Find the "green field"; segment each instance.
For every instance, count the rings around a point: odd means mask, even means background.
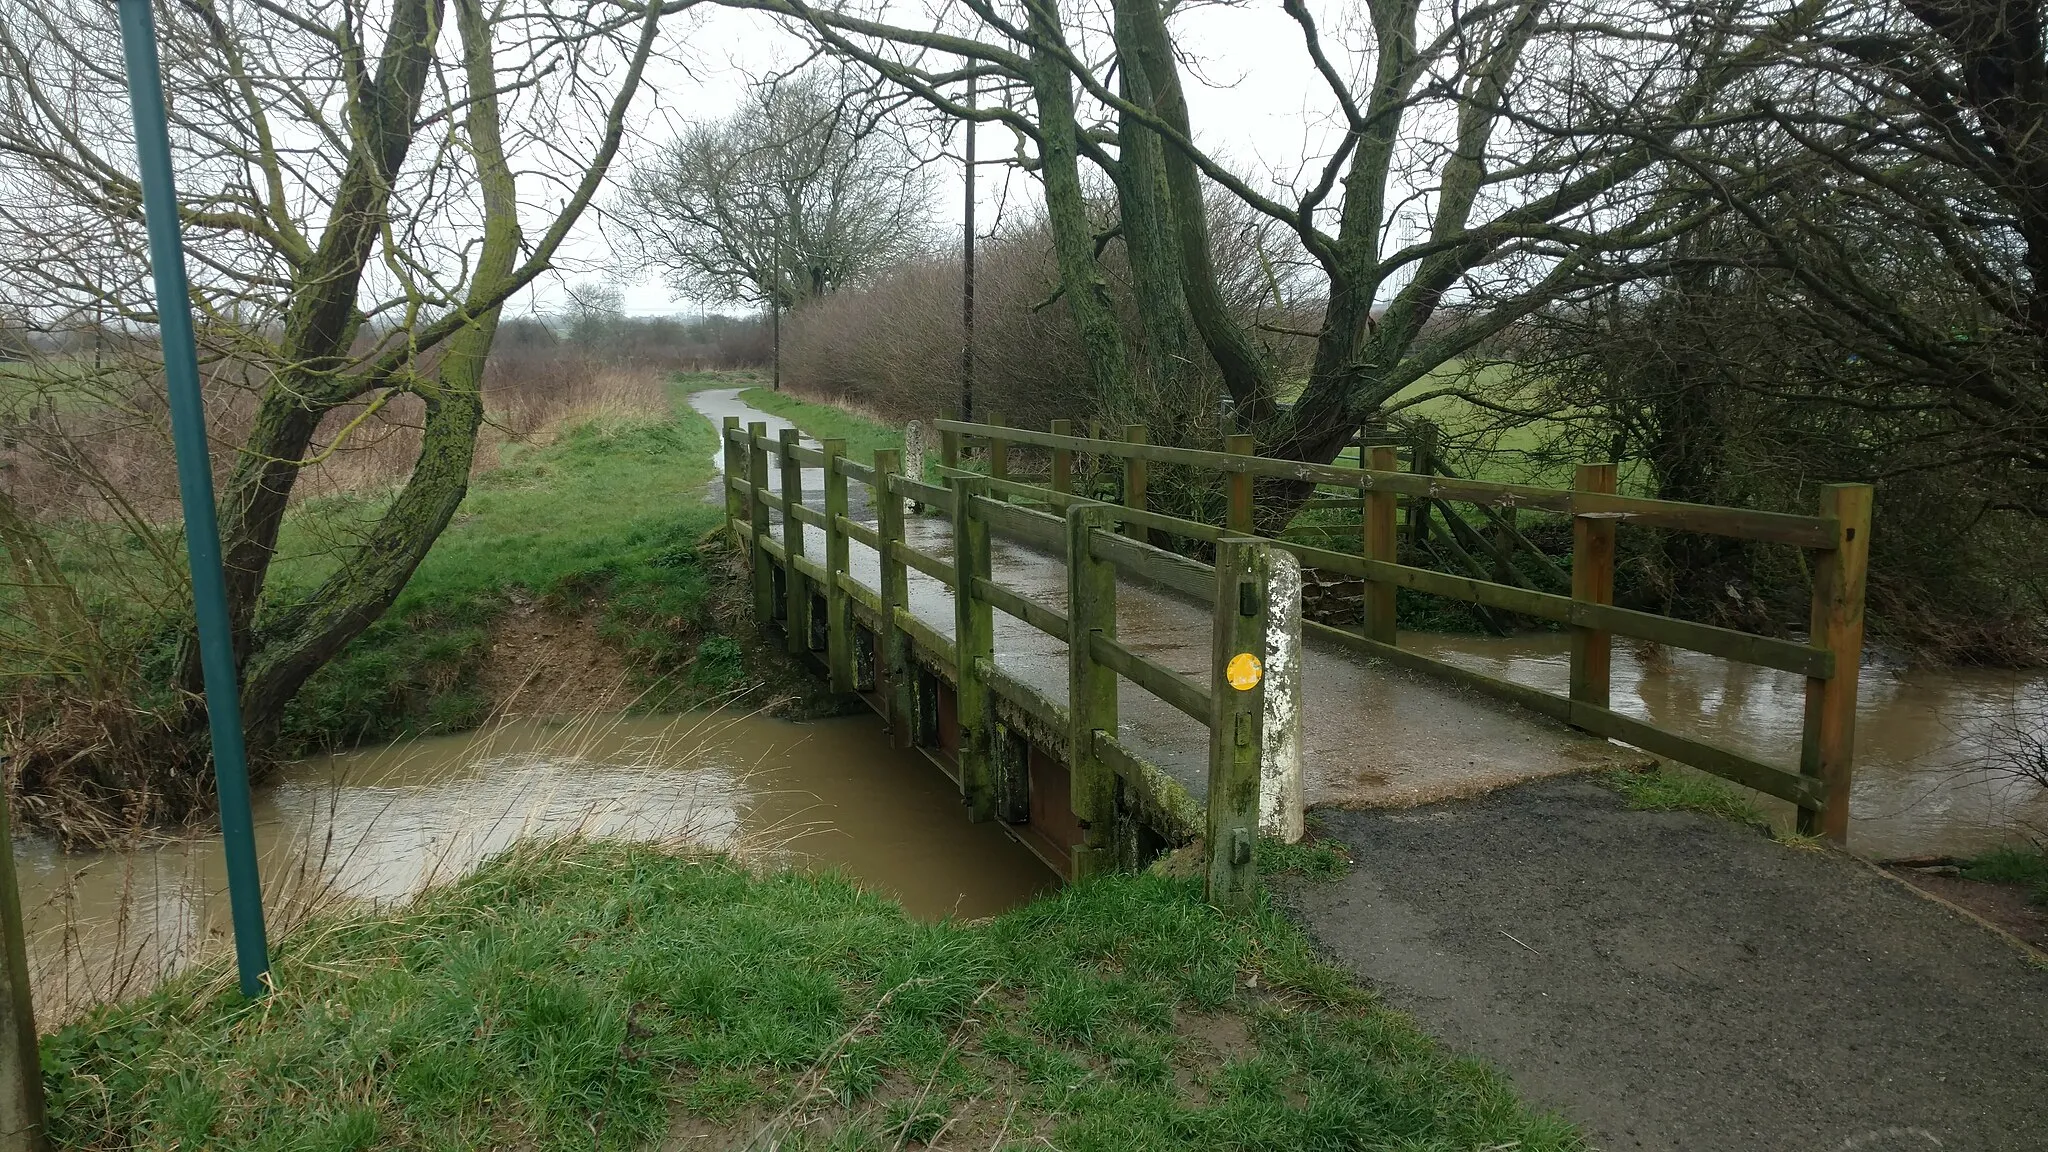
[[[1315,959],[1305,938],[1270,908],[1236,919],[1205,905],[1198,882],[1145,874],[1087,882],[988,922],[923,924],[834,875],[756,874],[720,860],[605,843],[517,848],[469,878],[396,909],[318,922],[284,936],[273,949],[276,993],[245,1003],[219,964],[186,975],[136,1002],[106,1009],[44,1041],[52,1133],[59,1147],[246,1150],[751,1148],[889,1150],[920,1146],[1001,1150],[1386,1149],[1565,1151],[1585,1146],[1564,1122],[1525,1111],[1501,1076],[1448,1053]]]

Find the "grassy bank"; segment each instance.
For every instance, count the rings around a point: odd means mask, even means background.
[[[1273,912],[1232,920],[1201,904],[1197,883],[1152,875],[1090,882],[983,924],[920,924],[835,876],[755,875],[733,865],[634,845],[527,846],[395,912],[314,924],[276,945],[277,993],[261,1003],[243,1003],[225,970],[193,972],[140,1001],[106,1010],[44,1042],[57,1142],[77,1148],[429,1149],[706,1147],[1178,1149],[1182,1148],[1575,1149],[1583,1146],[1563,1122],[1527,1114],[1498,1075],[1440,1052],[1428,1038],[1314,961],[1302,937]]]
[[[725,691],[738,676],[737,641],[718,635],[711,567],[718,561],[699,545],[720,522],[720,509],[704,499],[714,476],[715,432],[686,403],[690,390],[735,382],[723,374],[705,374],[672,381],[669,412],[602,417],[569,427],[545,444],[506,444],[499,466],[477,477],[460,511],[389,611],[308,684],[287,715],[284,751],[293,752],[473,727],[494,705],[478,682],[489,655],[493,623],[511,604],[533,600],[558,613],[594,614],[599,633],[623,650],[636,677],[660,685],[670,704],[685,703],[692,693]],[[284,536],[274,578],[293,589],[314,588],[332,563],[330,542],[349,539],[382,512],[382,498],[334,497],[295,509]]]
[[[739,398],[760,411],[787,419],[807,435],[820,440],[838,438],[846,441],[848,455],[858,463],[870,463],[876,450],[900,450],[903,446],[903,430],[830,404],[801,399],[789,393],[754,386],[744,391]]]

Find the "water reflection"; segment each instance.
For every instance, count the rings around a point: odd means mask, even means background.
[[[1861,671],[1850,846],[1860,854],[1878,858],[1971,854],[2021,838],[2048,837],[2048,797],[2039,786],[1992,767],[2000,735],[2018,715],[2039,715],[2048,702],[2048,674],[1978,669],[1926,669],[1871,666]],[[1804,678],[1663,646],[1616,640],[1612,694],[1615,710],[1785,767],[1796,768],[1803,718]],[[1465,668],[1562,694],[1569,682],[1568,637],[1556,633],[1490,638],[1413,633],[1402,636],[1403,645]],[[1790,806],[1770,802],[1774,818],[1790,820]]]

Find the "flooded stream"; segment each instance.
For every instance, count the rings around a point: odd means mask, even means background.
[[[2048,839],[2048,794],[2035,784],[1989,767],[2000,733],[2019,715],[2040,715],[2048,702],[2048,674],[1965,668],[1898,668],[1872,664],[1860,673],[1850,848],[1874,859],[1970,855],[2020,839]],[[1803,723],[1804,679],[1794,674],[1740,664],[1697,653],[1616,639],[1612,697],[1617,711],[1787,767],[1796,767]],[[1491,638],[1406,632],[1401,644],[1462,667],[1562,694],[1569,688],[1568,638],[1562,632]],[[1790,822],[1790,806],[1767,801],[1774,818]]]
[[[258,840],[272,920],[286,922],[338,899],[390,902],[462,874],[522,836],[593,835],[679,843],[737,853],[770,864],[840,870],[924,919],[989,916],[1027,901],[1056,882],[1036,858],[993,825],[966,822],[955,786],[921,759],[889,747],[879,720],[863,716],[800,724],[744,715],[708,714],[677,717],[600,716],[560,725],[522,719],[460,736],[425,739],[299,762],[257,794]],[[55,1020],[78,1004],[145,987],[163,973],[225,946],[228,923],[220,841],[208,836],[177,839],[140,851],[65,854],[43,839],[22,839],[15,846],[41,1016]]]

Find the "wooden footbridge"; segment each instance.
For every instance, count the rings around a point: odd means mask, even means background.
[[[898,452],[877,452],[872,466],[847,458],[842,441],[805,442],[795,429],[742,419],[725,395],[723,454],[728,523],[751,557],[756,615],[821,664],[836,691],[858,694],[887,719],[895,740],[922,750],[958,782],[970,817],[998,820],[1066,877],[1136,865],[1165,848],[1204,838],[1213,894],[1227,900],[1248,890],[1253,835],[1299,836],[1302,804],[1406,804],[1658,755],[1794,803],[1802,830],[1845,840],[1871,492],[1865,485],[1828,486],[1810,516],[1620,496],[1613,464],[1582,465],[1572,490],[1483,482],[1401,469],[1392,446],[1362,449],[1363,468],[1256,457],[1242,438],[1219,453],[1049,430],[941,421],[939,459],[911,472]],[[1713,533],[1805,549],[1813,582],[1811,631],[1806,643],[1737,631],[1613,605],[1614,542],[1620,529]],[[1607,671],[1616,634],[1796,673],[1808,678],[1804,740],[1778,765],[1644,722],[1611,706]],[[1399,588],[1565,625],[1572,633],[1570,691],[1560,696],[1456,667],[1399,646],[1393,616]],[[1553,517],[1571,524],[1570,594],[1402,563],[1399,526],[1459,504],[1485,523]],[[1258,534],[1252,493],[1259,481],[1293,483],[1319,504],[1356,504],[1355,552]],[[1302,571],[1364,582],[1358,630],[1301,618]],[[1156,468],[1223,491],[1221,524],[1153,512],[1147,498]],[[1177,543],[1214,558],[1208,564],[1163,546]]]

